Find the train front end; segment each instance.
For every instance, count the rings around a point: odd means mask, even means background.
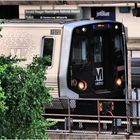
[[[82,98],[87,98],[110,99],[124,99],[125,95],[124,91],[125,87],[126,72],[125,68],[126,62],[126,45],[124,35],[124,27],[121,23],[115,22],[105,22],[95,22],[74,27],[71,33],[71,41],[69,51],[67,68],[66,71],[66,78],[65,76],[66,81],[67,91],[65,88],[65,96],[69,97]],[[115,104],[112,101],[111,104]]]

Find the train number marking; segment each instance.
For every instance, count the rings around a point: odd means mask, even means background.
[[[104,81],[103,72],[103,68],[101,67],[97,68],[96,67],[96,72],[95,85],[103,85],[104,84],[103,79]]]
[[[57,29],[51,29],[50,32],[51,35],[60,35],[61,34],[61,30]]]

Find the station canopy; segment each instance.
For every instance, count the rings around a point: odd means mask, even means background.
[[[106,4],[117,3],[140,3],[140,0],[0,0],[0,4],[4,4],[2,5],[7,4],[59,4],[57,5],[62,4],[70,4],[68,5],[73,4],[103,4],[108,3]]]

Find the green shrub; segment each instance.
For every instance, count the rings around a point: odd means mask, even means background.
[[[4,111],[5,111],[6,107],[5,105],[5,101],[6,97],[5,94],[1,85],[1,78],[0,81],[0,113]],[[8,65],[4,65],[0,66],[0,74],[3,74],[7,66]]]
[[[47,65],[49,62],[48,58],[39,58],[35,57],[33,60],[32,64],[29,65],[25,68],[20,67],[16,65],[21,60],[14,58],[2,56],[0,58],[0,103],[3,105],[0,105],[0,138],[4,138],[13,139],[17,138],[24,139],[38,139],[47,138],[46,131],[50,124],[43,118],[41,114],[44,112],[43,103],[48,102],[46,101],[51,102],[52,98],[49,93],[50,88],[46,87],[44,82],[46,79],[45,73]],[[46,62],[45,64],[43,63]]]

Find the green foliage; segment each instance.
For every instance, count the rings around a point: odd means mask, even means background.
[[[1,86],[1,81],[0,83],[0,113],[4,111],[6,108],[5,102],[6,96],[5,97],[4,92]]]
[[[1,85],[1,79],[0,82],[0,114],[2,110],[3,112],[6,108],[5,102],[6,96],[5,97],[3,89]],[[7,66],[8,65],[4,65],[0,66],[0,75],[3,74]]]
[[[51,102],[52,98],[49,93],[50,89],[46,87],[44,82],[46,79],[45,73],[46,69],[46,64],[44,64],[44,60],[49,63],[47,58],[39,58],[35,57],[32,63],[25,68],[20,67],[15,64],[20,61],[22,61],[21,60],[14,58],[2,56],[0,58],[0,80],[1,78],[0,87],[0,100],[3,105],[2,104],[0,115],[0,138],[4,138],[5,137],[9,139],[16,139],[14,138],[21,139],[42,139],[47,138],[46,131],[46,130],[50,125],[50,123],[45,120],[42,116],[41,114],[44,112],[43,103],[48,102],[46,101]]]

